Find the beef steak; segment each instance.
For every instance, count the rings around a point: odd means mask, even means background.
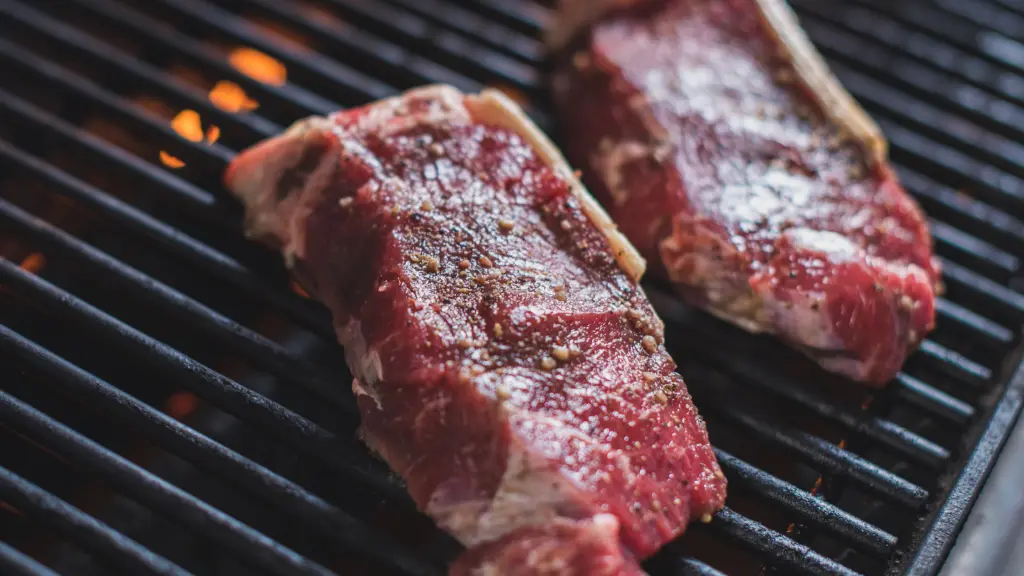
[[[687,300],[750,331],[774,333],[817,360],[825,368],[878,387],[888,381],[933,325],[939,271],[925,217],[901,187],[886,159],[886,145],[875,126],[832,77],[782,0],[607,0],[600,2],[567,0],[548,39],[557,55],[554,94],[562,113],[570,161],[586,170],[584,179],[656,271],[670,280]]]
[[[557,152],[512,102],[493,92],[470,96],[436,85],[325,118],[311,118],[241,154],[229,167],[225,183],[245,203],[248,233],[280,249],[301,284],[329,307],[353,374],[365,441],[401,475],[418,506],[471,550],[452,568],[455,574],[640,575],[639,561],[682,532],[692,517],[707,520],[723,505],[726,483],[710,447],[705,427],[662,343],[662,324],[637,283],[644,263],[580,185]]]

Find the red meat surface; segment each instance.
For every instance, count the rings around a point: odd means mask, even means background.
[[[353,375],[365,441],[401,476],[417,505],[470,549],[453,572],[489,574],[628,575],[641,573],[637,563],[683,531],[692,517],[707,520],[723,505],[726,483],[709,444],[706,428],[662,343],[663,326],[635,279],[617,260],[623,250],[595,220],[568,169],[557,169],[508,122],[490,123],[472,104],[484,100],[444,87],[428,87],[364,107],[305,121],[241,154],[229,167],[225,183],[245,203],[248,234],[280,249],[302,286],[329,307]]]
[[[569,160],[584,169],[584,180],[656,272],[670,280],[688,301],[751,331],[774,333],[829,369],[875,386],[885,385],[933,326],[939,271],[925,217],[901,187],[886,159],[885,144],[874,125],[830,76],[782,0],[611,0],[608,9],[559,47],[553,94],[561,112]],[[821,83],[804,82],[808,69],[816,70]]]

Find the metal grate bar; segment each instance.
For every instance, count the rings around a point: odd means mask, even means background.
[[[726,506],[716,516],[716,521],[711,524],[711,528],[733,539],[745,547],[760,553],[770,553],[773,560],[781,567],[785,567],[788,574],[829,575],[842,576],[857,576],[857,573],[837,562],[821,555],[812,549],[733,511]]]
[[[338,94],[342,105],[379,99],[394,95],[397,91],[394,87],[315,52],[287,45],[266,35],[255,26],[220,8],[199,0],[157,0],[151,3],[178,16],[187,18],[194,29],[212,31],[219,37],[238,44],[253,46],[286,64],[291,78],[293,72],[299,72],[299,83],[319,88],[318,93]]]
[[[939,209],[950,218],[963,218],[971,229],[980,234],[987,232],[998,234],[999,238],[1024,249],[1024,221],[992,206],[938,183],[911,169],[903,167],[899,170],[901,182],[933,212]]]
[[[933,387],[901,371],[895,378],[891,386],[896,388],[900,397],[926,411],[942,417],[961,425],[966,424],[972,420],[975,414],[974,408],[969,404]]]
[[[462,34],[470,36],[476,40],[488,44],[524,61],[541,62],[545,56],[544,49],[540,41],[531,36],[524,35],[497,24],[458,6],[439,0],[389,0],[391,4],[395,4],[437,24]],[[335,6],[357,6],[359,2],[352,0],[332,0]]]
[[[422,71],[429,72],[429,76],[422,79],[427,82],[447,82],[469,91],[478,91],[484,83],[508,83],[525,90],[536,91],[540,84],[537,70],[472,41],[446,32],[414,15],[384,6],[346,0],[335,0],[330,7],[339,12],[343,20],[358,23],[364,30],[378,32],[379,37],[370,37],[363,31],[322,22],[316,14],[304,13],[292,6],[271,0],[254,0],[248,8],[268,17],[290,22],[303,32],[316,38],[325,45],[338,45],[351,41],[369,46],[381,42],[380,37],[402,39],[408,46],[403,47],[393,46],[396,57],[387,63],[394,68],[401,85],[408,85],[408,77],[412,75],[423,76]],[[469,77],[453,72],[452,63],[468,71]],[[474,54],[475,58],[470,62],[465,58],[465,54]],[[417,53],[424,53],[432,59],[420,58]]]
[[[68,257],[93,269],[94,276],[108,279],[115,285],[125,286],[133,292],[138,299],[161,307],[170,314],[185,313],[197,328],[216,339],[218,343],[236,352],[257,367],[273,374],[283,380],[304,388],[343,411],[344,417],[353,418],[357,415],[353,400],[337,384],[337,376],[329,376],[322,368],[310,366],[284,347],[237,323],[153,278],[121,262],[90,245],[32,216],[6,201],[0,198],[0,216],[17,230]]]
[[[278,310],[300,325],[311,329],[329,339],[334,332],[322,308],[293,294],[267,288],[262,280],[236,260],[198,241],[139,210],[33,157],[14,149],[10,144],[0,139],[0,156],[53,185],[50,190],[79,201],[111,219],[128,230],[150,238],[197,267],[229,282],[233,287]]]
[[[941,222],[931,219],[930,224],[932,236],[936,243],[936,251],[941,254],[945,252],[947,256],[968,262],[993,277],[1006,279],[1020,270],[1020,258],[972,235]]]
[[[131,574],[147,574],[167,576],[190,576],[188,572],[165,558],[154,553],[127,537],[36,485],[0,466],[0,497],[11,505],[22,510],[31,518],[36,518],[92,550],[108,561],[119,566]]]
[[[737,362],[727,354],[731,349],[727,344],[733,336],[731,330],[705,316],[688,319],[687,324],[699,328],[700,335],[699,342],[693,342],[723,370],[739,377],[746,383],[789,401],[808,410],[816,415],[837,423],[852,431],[889,447],[903,455],[930,466],[941,466],[949,457],[949,451],[933,442],[894,423],[881,418],[856,415],[837,406],[819,392],[796,386],[776,371],[746,362]],[[680,307],[673,297],[649,288],[646,291],[664,318],[679,318],[673,311]],[[933,389],[934,393],[926,394],[933,402],[941,402],[948,397]]]
[[[958,353],[930,340],[923,340],[917,352],[918,357],[931,360],[931,365],[955,379],[980,387],[992,378],[992,373],[990,369],[971,360]]]
[[[469,0],[464,2],[476,10],[492,18],[503,22],[525,33],[535,34],[546,26],[550,19],[549,11],[532,2],[520,2],[510,3],[504,0]]]
[[[70,0],[78,7],[102,18],[104,22],[136,42],[159,46],[161,50],[172,53],[200,71],[212,76],[229,79],[244,88],[247,93],[255,96],[263,108],[282,109],[285,117],[295,118],[311,114],[324,115],[340,109],[340,105],[293,84],[286,84],[279,86],[258,81],[232,67],[217,53],[191,37],[178,32],[123,3],[110,0]]]
[[[248,114],[233,114],[220,109],[211,102],[205,93],[190,87],[186,87],[171,79],[163,72],[128,55],[116,48],[44,14],[13,0],[0,0],[0,13],[18,22],[24,29],[32,29],[39,38],[46,38],[51,45],[63,45],[80,57],[84,56],[109,74],[130,75],[138,84],[133,83],[133,87],[143,86],[180,108],[192,108],[211,118],[226,134],[237,133],[239,137],[250,141],[278,134],[282,131],[282,127],[259,116]]]
[[[161,201],[168,201],[185,210],[191,215],[225,229],[240,229],[236,219],[229,220],[224,206],[214,195],[162,170],[114,145],[75,127],[7,92],[0,88],[0,109],[11,122],[17,121],[31,124],[32,132],[57,140],[59,144],[83,152],[88,156],[142,180],[147,191],[156,190]]]
[[[11,576],[59,576],[59,575],[40,563],[4,542],[0,540],[0,571]]]
[[[960,328],[966,329],[978,335],[986,337],[991,343],[1003,345],[1012,343],[1014,336],[1013,331],[960,305],[943,298],[938,298],[935,303],[940,320],[951,320],[956,322]]]
[[[5,40],[0,38],[0,59],[8,62],[23,73],[44,81],[59,90],[81,96],[126,125],[142,131],[189,164],[195,163],[210,172],[219,174],[235,153],[217,143],[203,144],[190,141],[179,136],[166,121],[160,121],[143,112],[134,104],[100,87],[91,81],[51,62],[35,55]]]
[[[895,536],[851,514],[824,500],[816,498],[808,492],[778,478],[720,449],[715,449],[716,457],[731,482],[741,483],[766,499],[797,515],[814,526],[838,536],[865,551],[878,555],[887,555],[895,546],[898,540]]]
[[[353,65],[363,66],[366,73],[371,73],[394,86],[409,86],[434,83],[447,83],[468,91],[477,91],[480,87],[479,82],[466,77],[391,42],[339,21],[328,20],[319,15],[310,15],[291,3],[269,2],[261,0],[250,0],[245,7],[245,14],[252,13],[288,24],[326,48],[320,51],[328,54],[337,51],[354,53]],[[228,9],[238,8],[238,3],[227,3]]]
[[[1012,290],[1007,287],[982,276],[963,266],[948,260],[939,258],[943,268],[943,278],[948,283],[955,283],[961,288],[972,291],[982,296],[999,303],[1018,320],[1024,313],[1024,294]]]
[[[7,260],[0,260],[0,277],[13,288],[46,305],[49,310],[67,315],[77,322],[88,326],[93,332],[110,338],[126,350],[175,375],[179,383],[200,397],[243,420],[281,437],[302,452],[329,466],[339,476],[350,479],[371,492],[389,497],[398,502],[408,502],[404,489],[391,482],[379,465],[369,467],[364,450],[354,454],[353,448],[306,418],[214,371],[176,350],[131,327],[44,280],[26,272]]]
[[[711,408],[717,415],[755,433],[756,441],[767,442],[783,448],[811,463],[821,470],[831,474],[848,478],[874,493],[885,498],[913,508],[919,508],[928,498],[928,491],[852,453],[831,444],[822,439],[798,430],[780,428],[762,421],[748,414],[736,410],[725,412],[716,406]]]
[[[0,339],[4,350],[31,367],[48,381],[97,406],[132,429],[141,431],[156,444],[252,493],[305,523],[317,527],[319,532],[344,549],[362,553],[406,574],[424,576],[437,573],[431,565],[409,555],[382,536],[370,532],[360,523],[342,511],[290,481],[142,402],[114,386],[66,361],[62,358],[0,325]]]
[[[238,556],[257,566],[283,576],[298,574],[329,576],[333,573],[171,484],[90,440],[5,392],[0,391],[0,412],[8,425],[31,434],[33,439],[94,474],[100,476],[138,502],[177,520],[189,528],[235,552]]]

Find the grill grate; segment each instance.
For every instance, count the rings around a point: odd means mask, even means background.
[[[105,565],[140,574],[440,574],[458,547],[415,512],[404,490],[355,438],[356,414],[327,313],[291,290],[276,257],[243,241],[238,208],[221,188],[218,177],[232,154],[305,115],[356,105],[425,82],[448,82],[468,91],[494,85],[532,103],[527,110],[546,130],[554,126],[544,106],[543,51],[536,37],[550,14],[545,4],[492,0],[311,0],[304,2],[205,0],[45,0],[0,0],[0,61],[8,73],[0,82],[0,349],[5,373],[0,399],[0,511],[3,521],[0,567],[13,574],[102,573]],[[711,429],[719,460],[730,480],[729,507],[645,564],[651,574],[935,574],[1020,408],[1024,374],[1019,368],[1024,307],[1024,189],[1021,119],[1024,113],[1024,45],[1017,44],[1024,14],[1019,2],[796,0],[794,4],[840,78],[878,120],[891,141],[893,158],[907,187],[929,211],[948,290],[938,304],[940,326],[885,392],[871,394],[822,373],[769,339],[748,336],[677,303],[664,286],[650,284],[646,290],[665,319],[669,344]],[[228,56],[252,47],[287,68],[287,83],[265,82]],[[227,111],[209,93],[217,81],[231,81],[259,106],[248,114]],[[115,495],[172,522],[154,533],[111,511]],[[170,119],[183,109],[195,110],[204,125],[182,137]],[[161,152],[185,164],[174,170]]]

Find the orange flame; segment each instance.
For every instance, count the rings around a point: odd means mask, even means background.
[[[213,124],[204,132],[199,112],[189,109],[185,109],[178,113],[171,122],[171,126],[177,134],[190,141],[195,142],[205,141],[211,144],[217,141],[220,136],[220,128]],[[184,162],[165,151],[160,151],[160,159],[163,164],[171,168],[180,168],[186,166]]]
[[[284,64],[269,55],[249,47],[239,47],[232,50],[228,56],[229,63],[242,73],[262,83],[278,86],[285,84],[287,80],[287,70]],[[247,112],[257,109],[260,103],[250,97],[242,87],[232,81],[222,80],[217,82],[208,94],[210,102],[219,109],[232,113]],[[171,126],[177,134],[193,142],[206,142],[210,144],[217,142],[222,132],[218,126],[212,124],[204,130],[199,113],[189,108],[178,113],[171,122]],[[175,169],[185,166],[184,162],[165,151],[160,151],[159,155],[161,163],[170,168]]]
[[[34,252],[25,257],[20,264],[20,268],[35,275],[44,268],[46,264],[46,259],[44,255],[38,252]]]
[[[287,70],[284,64],[272,57],[255,49],[246,47],[241,47],[233,49],[229,55],[229,61],[232,66],[244,74],[263,83],[278,86],[284,85],[287,80]]]
[[[234,82],[223,80],[217,83],[209,93],[209,98],[212,103],[220,109],[229,112],[235,113],[244,111],[248,112],[258,108],[259,103],[249,97],[243,88]]]

